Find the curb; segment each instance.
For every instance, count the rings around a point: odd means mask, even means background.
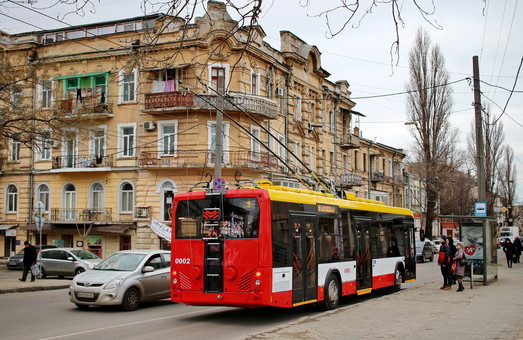
[[[13,293],[18,293],[36,291],[53,290],[69,288],[70,287],[69,283],[68,285],[64,285],[46,286],[23,287],[19,288],[5,289],[0,289],[0,294]]]

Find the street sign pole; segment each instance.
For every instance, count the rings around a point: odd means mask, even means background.
[[[42,246],[42,232],[43,226],[45,219],[43,215],[45,211],[45,205],[42,201],[38,201],[34,203],[34,208],[35,216],[34,216],[36,226],[39,233],[39,248],[41,252]],[[41,274],[41,261],[38,261],[39,271]]]

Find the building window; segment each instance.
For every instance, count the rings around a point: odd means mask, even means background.
[[[163,184],[161,189],[163,198],[163,221],[171,221],[172,215],[172,206],[174,194],[174,184],[169,181],[168,181]]]
[[[259,95],[260,93],[260,85],[259,87],[260,81],[260,75],[255,73],[252,73],[251,76],[251,94],[254,95]]]
[[[43,80],[39,85],[39,102],[40,108],[44,109],[48,109],[52,107],[53,98],[53,94],[52,81],[50,80]]]
[[[38,136],[36,143],[37,153],[37,160],[39,161],[50,160],[51,158],[51,149],[53,141],[49,138],[41,135],[42,136]]]
[[[66,166],[66,167],[71,168],[75,168],[79,166],[77,156],[78,149],[77,144],[78,141],[76,132],[70,131],[63,136],[63,141],[62,152]]]
[[[95,158],[103,158],[105,155],[105,128],[101,128],[94,131],[92,137],[92,148]]]
[[[210,86],[212,90],[214,90],[212,94],[220,93],[224,93],[225,92],[226,84],[226,67],[219,67],[211,66],[210,71]]]
[[[19,136],[13,136],[9,141],[9,161],[20,161],[20,156],[21,142]]]
[[[331,133],[335,133],[336,131],[336,122],[335,118],[336,116],[335,112],[330,112],[330,131]]]
[[[127,125],[129,124],[123,124],[119,126],[119,151],[122,157],[133,157],[135,153],[135,138],[136,124]]]
[[[103,209],[105,205],[104,200],[104,188],[102,184],[98,183],[94,183],[91,187],[90,192],[90,208],[95,209]]]
[[[37,188],[37,200],[38,200],[44,203],[45,211],[45,212],[49,212],[50,196],[50,190],[48,185],[46,184],[40,184]]]
[[[17,211],[18,191],[16,186],[12,184],[7,187],[7,193],[6,198],[7,196],[6,205],[6,213],[16,213]]]
[[[280,165],[284,165],[287,159],[286,154],[286,139],[284,135],[279,135],[278,138],[279,143],[278,144],[278,155],[281,160],[280,163]]]
[[[261,132],[260,127],[256,126],[251,126],[251,159],[260,161],[261,157],[260,153],[261,149],[260,139],[261,137]]]
[[[161,121],[157,124],[159,124],[159,134],[160,132],[159,141],[160,145],[159,146],[159,150],[161,155],[165,155],[174,156],[175,154],[177,143],[177,121]]]
[[[126,182],[121,185],[120,196],[120,212],[123,213],[131,213],[133,212],[134,200],[134,190],[132,184],[128,182]]]
[[[19,85],[15,85],[12,90],[12,101],[13,111],[17,111],[20,110],[21,106],[22,89]]]
[[[120,78],[120,103],[132,102],[136,102],[136,95],[137,73],[137,69],[134,69],[130,72],[124,72],[122,69],[119,74]]]
[[[64,186],[63,197],[63,204],[64,208],[62,212],[62,216],[63,220],[71,221],[76,220],[76,188],[73,184],[69,183]]]

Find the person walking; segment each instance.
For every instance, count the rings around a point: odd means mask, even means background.
[[[503,248],[503,250],[505,253],[507,261],[507,266],[508,268],[512,268],[513,259],[514,255],[514,246],[512,242],[507,238],[504,243]]]
[[[449,245],[447,243],[447,237],[443,235],[440,238],[441,245],[440,247],[438,259],[438,264],[440,267],[444,282],[442,287],[439,288],[445,290],[450,290],[451,288],[450,282],[451,282],[450,272],[451,264],[451,253]]]
[[[27,277],[28,272],[31,272],[31,282],[35,282],[35,276],[31,270],[31,266],[36,263],[37,257],[37,252],[35,247],[31,245],[29,241],[25,241],[24,244],[24,252],[23,263],[24,265],[22,278],[18,280],[25,282]]]
[[[520,257],[523,249],[523,245],[519,237],[515,237],[513,245],[514,245],[514,263],[520,263]]]
[[[454,276],[457,281],[459,286],[457,290],[455,291],[460,292],[464,290],[463,281],[463,280],[465,269],[465,265],[464,263],[463,265],[461,260],[465,258],[464,247],[464,243],[462,242],[457,242],[456,249],[456,253],[453,259],[454,263],[456,263],[456,271],[454,275]]]

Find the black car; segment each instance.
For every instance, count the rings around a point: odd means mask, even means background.
[[[25,248],[23,248],[16,254],[8,258],[7,263],[7,268],[10,270],[22,270],[23,268],[23,259]],[[53,245],[42,245],[42,249],[55,248],[57,247]],[[40,251],[40,246],[35,246],[37,253]]]

